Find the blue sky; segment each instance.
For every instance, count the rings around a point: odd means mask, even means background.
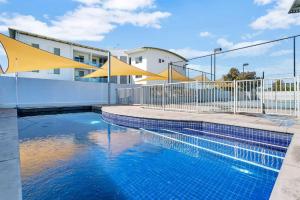
[[[218,0],[214,1],[208,0],[77,0],[28,0],[24,1],[18,0],[0,0],[0,32],[7,33],[7,27],[11,27],[63,39],[76,41],[85,44],[102,48],[114,48],[129,49],[144,46],[153,46],[172,50],[187,57],[192,57],[209,53],[213,48],[218,47],[228,49],[286,36],[300,34],[300,14],[289,15],[286,13],[294,0]],[[281,73],[288,74],[292,72],[291,67],[291,41],[255,49],[244,54],[234,54],[218,58],[219,74],[223,74],[232,66],[239,66],[244,62],[249,62],[251,68],[259,73],[266,71],[270,74]],[[194,61],[191,66],[205,71],[209,71],[209,60]]]

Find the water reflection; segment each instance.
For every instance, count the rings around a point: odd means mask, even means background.
[[[67,136],[61,137],[56,137],[40,139],[24,141],[25,142],[20,143],[20,151],[21,171],[22,177],[25,178],[35,175],[43,171],[43,170],[51,168],[59,164],[60,161],[65,161],[71,159],[76,153],[80,146],[75,142],[73,137]]]
[[[110,156],[114,157],[141,143],[142,141],[138,131],[136,130],[131,130],[119,128],[112,128],[110,124],[107,124],[107,129],[105,130],[100,130],[89,132],[88,136],[89,140],[96,144],[100,146],[107,151],[108,156]]]

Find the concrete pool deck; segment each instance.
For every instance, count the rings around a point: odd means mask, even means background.
[[[22,193],[20,173],[19,145],[18,135],[17,116],[17,111],[13,109],[0,109],[0,199],[11,200],[22,200]]]
[[[223,124],[259,129],[266,130],[275,131],[293,134],[293,138],[288,150],[274,187],[270,199],[275,200],[289,199],[290,200],[300,200],[300,119],[288,117],[267,116],[259,115],[255,115],[251,116],[247,115],[238,115],[223,113],[191,113],[175,111],[166,111],[153,109],[143,108],[140,106],[104,106],[101,111],[105,112],[120,115],[135,117],[154,119],[199,121]]]

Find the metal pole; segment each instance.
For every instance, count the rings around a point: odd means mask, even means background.
[[[170,83],[170,63],[168,63],[168,83]]]
[[[213,63],[212,65],[213,59],[212,55],[210,56],[211,58],[211,79],[210,79],[212,82],[213,78],[213,70],[212,72],[213,68],[212,70],[213,66]]]
[[[216,53],[214,50],[214,81],[216,81]]]
[[[107,76],[108,75],[107,80],[108,86],[107,84],[108,88],[108,105],[110,105],[111,101],[111,87],[110,83],[111,73],[111,52],[108,52],[108,70],[107,74],[108,72]]]
[[[234,102],[234,106],[233,111],[234,109],[234,114],[238,113],[237,112],[237,84],[235,79],[233,82],[234,98],[233,96]]]
[[[172,74],[173,76],[172,72],[173,70],[172,61],[170,64],[170,83],[172,83],[172,78],[173,80]]]
[[[15,87],[16,93],[16,108],[18,108],[19,101],[18,97],[19,99],[18,94],[18,72],[16,72],[15,75],[15,82],[16,86],[15,84],[16,89]]]
[[[293,37],[293,74],[295,78],[296,76],[296,37]]]

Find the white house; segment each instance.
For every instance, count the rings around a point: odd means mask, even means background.
[[[159,73],[163,71],[168,69],[168,64],[172,62],[177,64],[173,68],[184,75],[185,75],[186,71],[185,64],[186,66],[187,59],[182,56],[170,51],[163,49],[152,47],[141,47],[143,48],[139,48],[127,51],[126,52],[129,58],[129,63],[137,67],[150,72],[158,74]],[[145,78],[147,78],[143,76],[134,76],[133,79],[134,82],[144,79]],[[140,84],[145,84],[154,83],[154,81],[144,81],[142,82],[136,82]],[[159,81],[155,81],[156,84]]]

